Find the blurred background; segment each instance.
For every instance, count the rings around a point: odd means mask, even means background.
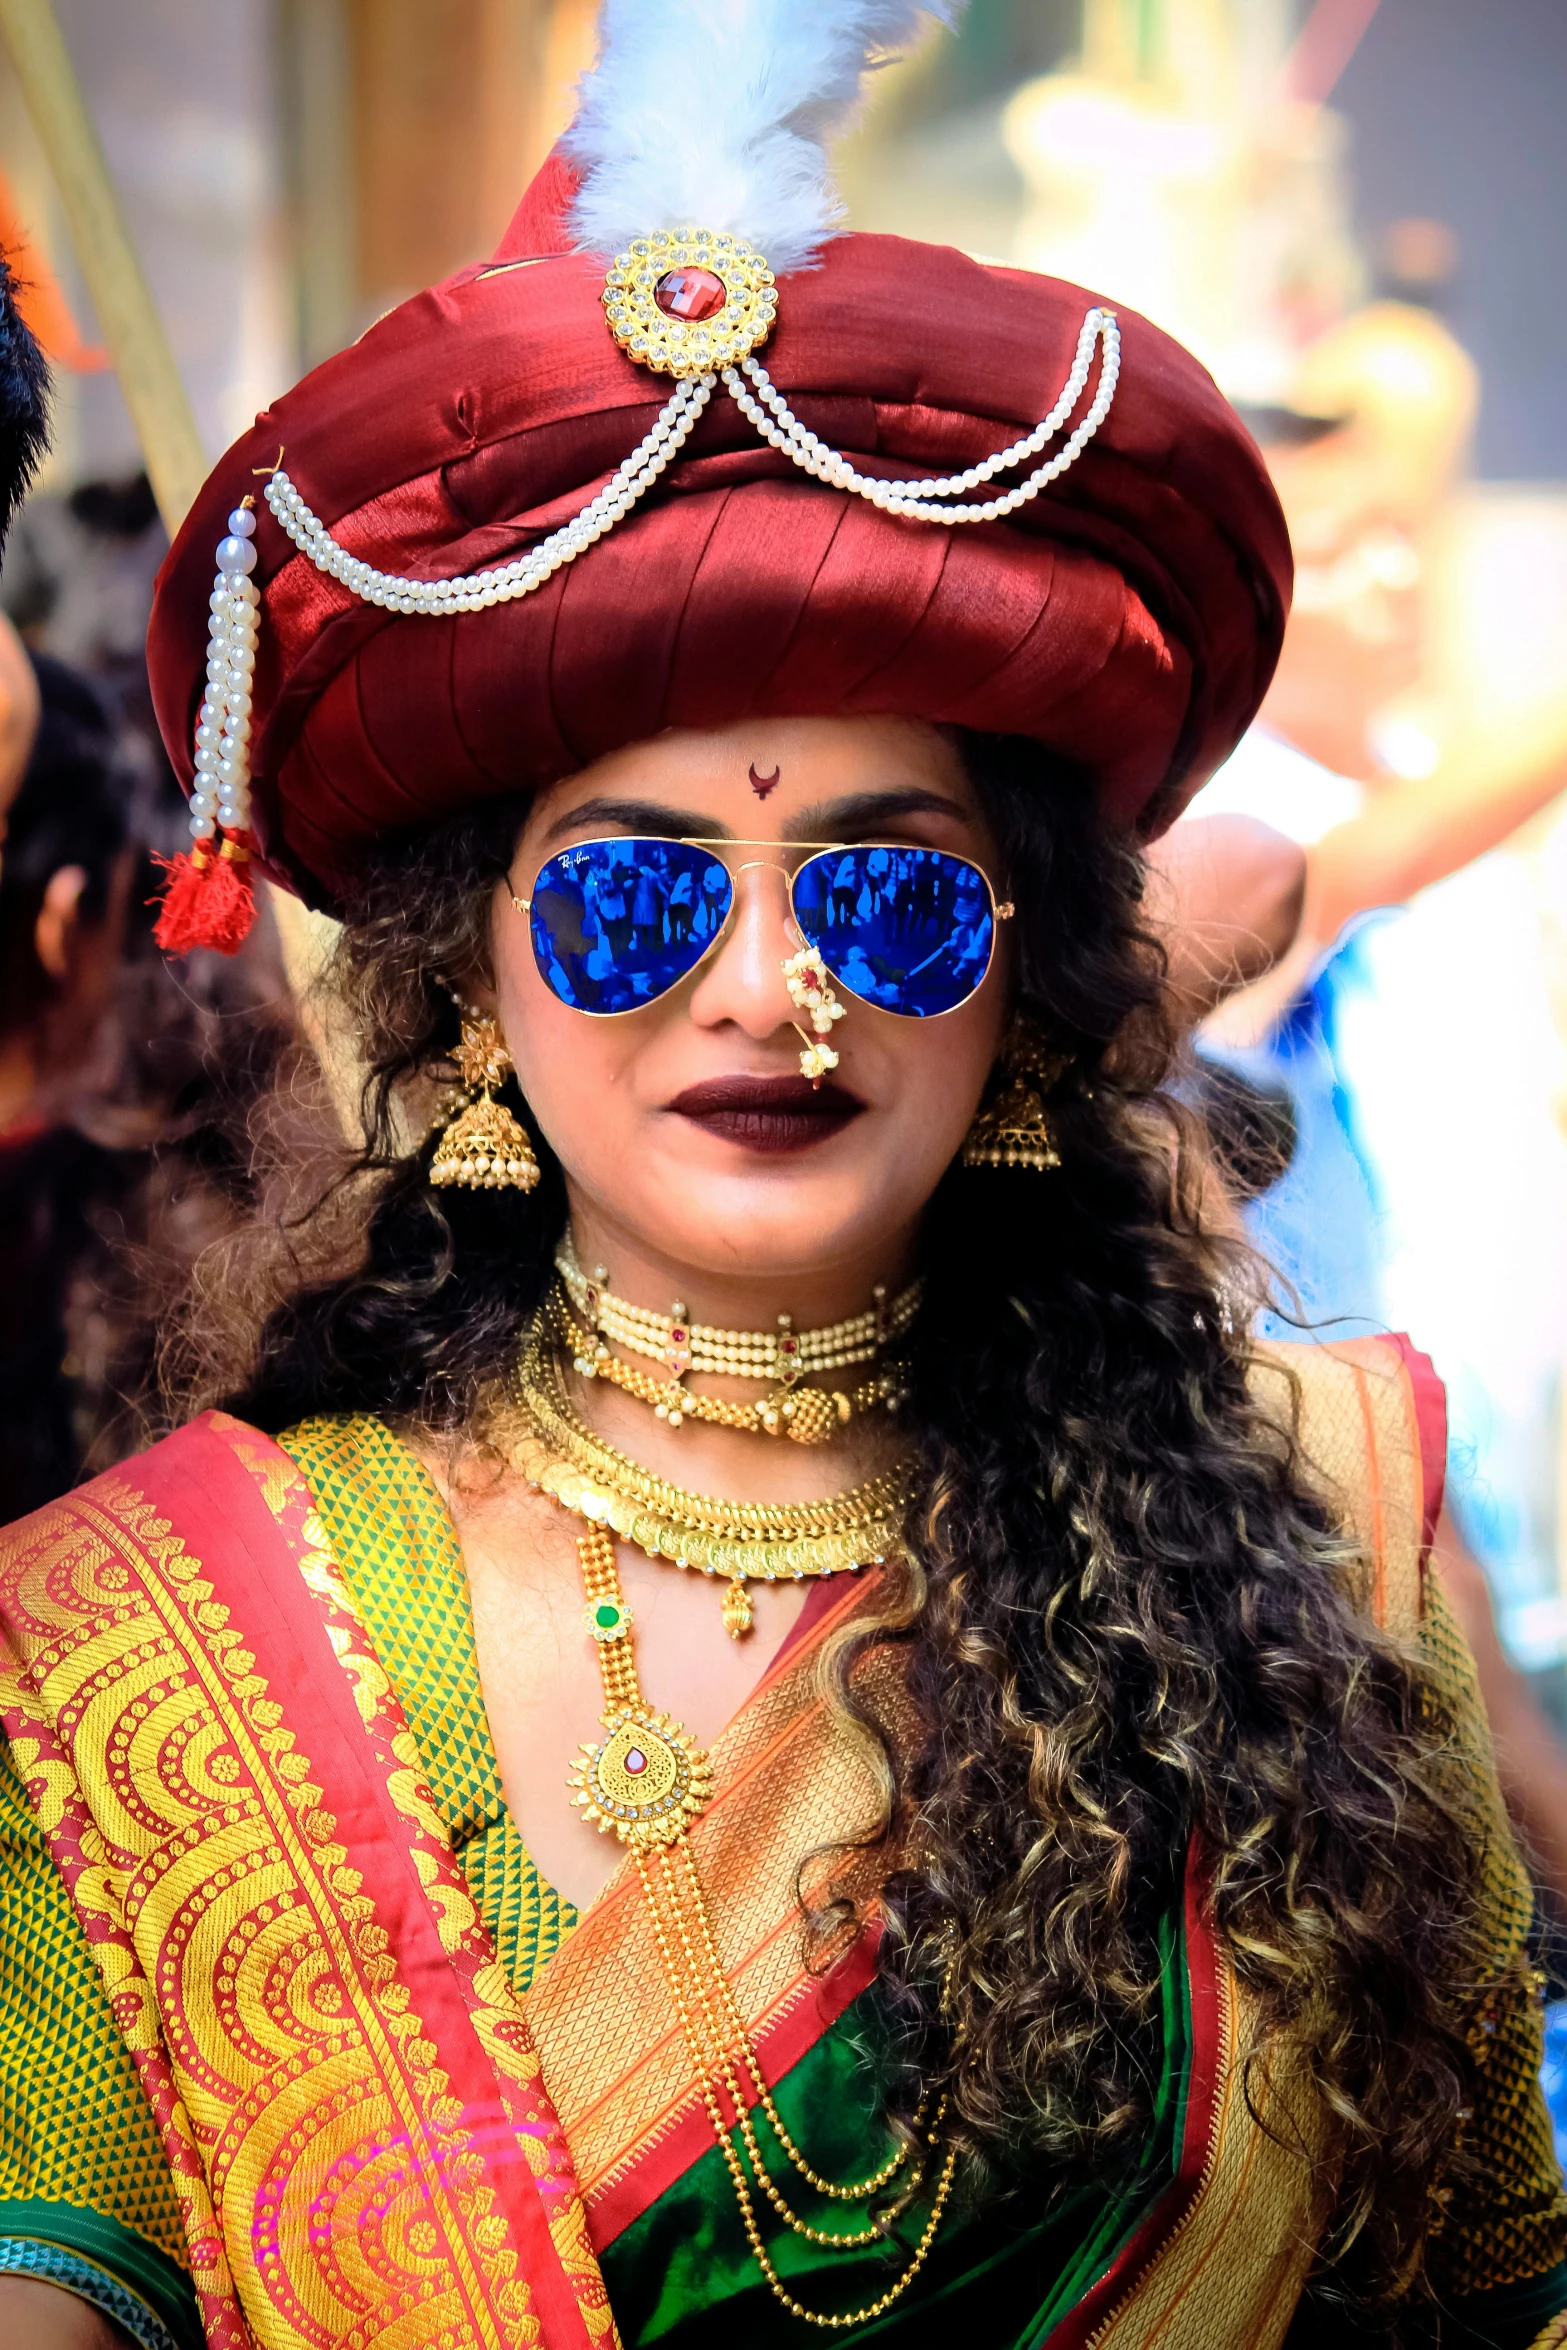
[[[1234,1162],[1245,1216],[1282,1271],[1277,1325],[1409,1329],[1450,1385],[1450,1550],[1542,1870],[1567,1889],[1567,1003],[1567,13],[1555,0],[972,0],[959,26],[886,71],[838,158],[852,226],[953,242],[988,259],[1066,275],[1153,317],[1198,351],[1258,435],[1288,510],[1300,571],[1286,658],[1260,724],[1194,811],[1257,816],[1305,851],[1305,918],[1287,962],[1208,1020],[1196,1041],[1206,1081],[1251,1137]],[[0,647],[0,744],[22,744],[0,898],[0,1303],[16,1333],[0,1375],[0,1518],[128,1450],[152,1425],[161,1306],[218,1232],[256,1208],[255,1109],[296,1042],[300,943],[266,921],[234,964],[196,955],[170,971],[149,948],[144,886],[181,834],[181,808],[151,731],[139,648],[165,532],[22,89],[0,40],[0,239],[58,375],[54,452],[6,547],[0,599],[30,658]],[[406,295],[492,249],[593,53],[592,0],[57,0],[56,11],[210,458],[276,393]],[[44,723],[28,754],[29,694]]]

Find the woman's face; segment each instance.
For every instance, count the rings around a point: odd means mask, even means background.
[[[790,917],[783,852],[768,844],[733,853],[734,907],[715,951],[666,996],[618,1017],[591,1017],[560,1002],[536,967],[527,918],[500,887],[492,911],[499,1016],[530,1107],[566,1172],[579,1239],[612,1264],[626,1256],[732,1279],[895,1278],[907,1261],[922,1210],[960,1146],[998,1051],[1006,1005],[1006,924],[987,978],[970,1000],[940,1018],[901,1018],[837,990],[847,1014],[830,1032],[840,1064],[816,1092],[800,1073],[801,1041],[782,966],[802,945]],[[924,723],[869,718],[765,720],[708,732],[670,732],[613,754],[541,795],[521,835],[509,874],[512,890],[528,899],[541,864],[569,844],[617,835],[728,836],[744,842],[894,842],[958,853],[981,865],[1004,900],[1008,881],[955,747]]]

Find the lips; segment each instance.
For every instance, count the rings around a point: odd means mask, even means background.
[[[761,1153],[784,1153],[812,1147],[843,1131],[865,1105],[846,1089],[829,1081],[814,1089],[804,1077],[749,1078],[740,1076],[706,1081],[685,1090],[667,1105],[669,1112],[685,1117],[708,1133]]]

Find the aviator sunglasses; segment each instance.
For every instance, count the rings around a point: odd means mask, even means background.
[[[736,873],[771,859],[730,860],[732,852],[762,847],[802,861],[784,871],[793,923],[836,983],[854,998],[905,1018],[931,1018],[956,1010],[981,987],[994,956],[996,924],[1013,916],[980,866],[944,851],[890,844],[795,843],[695,837],[621,836],[573,844],[544,862],[527,897],[513,893],[513,904],[528,917],[536,967],[560,1002],[592,1016],[619,1015],[654,1003],[688,977],[718,944],[734,907]]]

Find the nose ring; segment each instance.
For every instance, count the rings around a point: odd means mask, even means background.
[[[819,1089],[824,1073],[839,1066],[839,1053],[825,1041],[838,1021],[846,1016],[846,1007],[837,1000],[819,951],[810,944],[782,962],[781,968],[792,1002],[809,1016],[813,1037],[798,1022],[792,1023],[805,1048],[800,1054],[800,1073]]]

